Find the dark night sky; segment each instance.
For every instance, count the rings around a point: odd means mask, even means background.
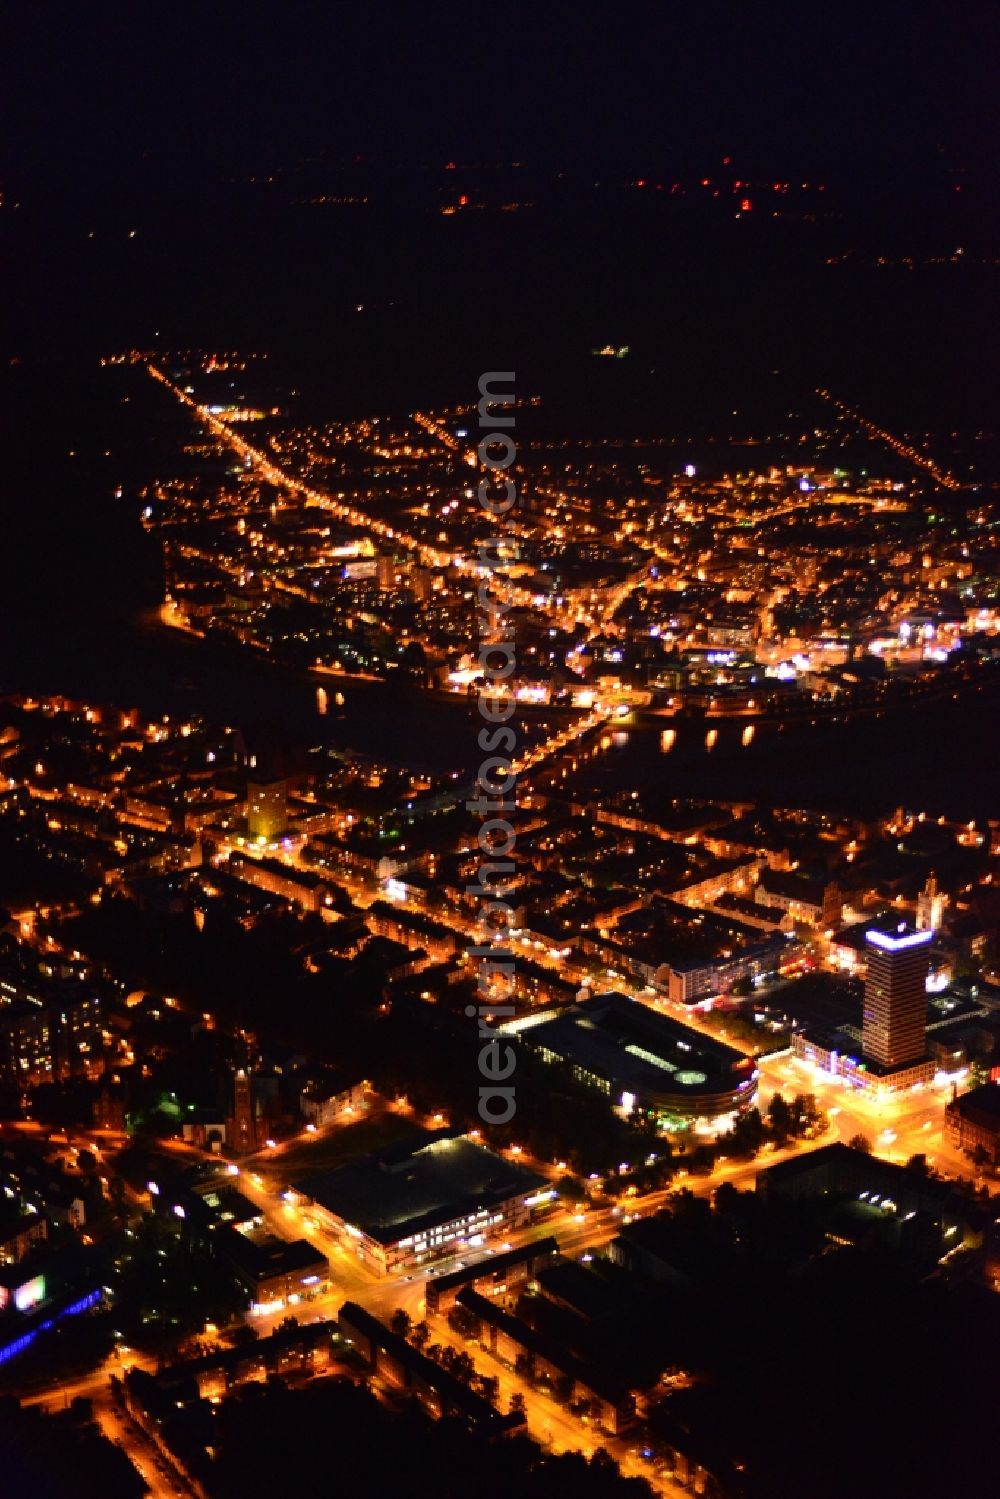
[[[749,0],[597,4],[548,3],[399,5],[161,0],[23,4],[7,26],[4,46],[5,176],[79,182],[185,183],[210,172],[280,160],[315,147],[435,160],[459,153],[583,165],[698,164],[725,151],[752,166],[832,168],[875,180],[884,170],[907,171],[941,144],[954,161],[986,163],[996,124],[997,7],[982,0],[961,3]]]
[[[134,513],[110,500],[119,482],[133,499],[170,434],[166,407],[118,402],[114,376],[98,373],[98,355],[130,347],[267,349],[274,372],[332,416],[465,399],[480,369],[512,367],[570,432],[707,432],[735,406],[765,432],[822,383],[898,431],[994,428],[997,196],[994,188],[999,11],[994,0],[689,0],[400,5],[288,0],[19,0],[0,29],[0,245],[9,304],[0,334],[0,395],[8,437],[0,486],[6,541],[0,549],[0,684],[80,690],[130,701],[135,683],[186,676],[192,665],[165,666],[135,620],[159,594],[159,559],[145,554]],[[769,206],[737,223],[731,202],[625,192],[626,179],[713,174],[728,154],[734,176],[829,183],[822,213],[772,214]],[[516,190],[537,212],[441,216],[450,159],[464,164],[526,161]],[[373,181],[366,211],[296,207],[299,181]],[[873,256],[947,256],[965,245],[961,271],[880,272]],[[633,359],[597,370],[589,350],[608,339],[632,346]],[[360,171],[301,170],[317,151],[336,169],[363,155]],[[825,257],[840,250],[858,256],[841,273]],[[437,169],[391,175],[397,165]]]

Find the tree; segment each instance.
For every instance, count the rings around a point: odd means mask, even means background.
[[[723,1182],[716,1189],[714,1195],[714,1206],[717,1213],[724,1215],[731,1214],[738,1208],[741,1195],[738,1189],[731,1182]]]
[[[510,1413],[522,1416],[525,1416],[525,1399],[523,1394],[519,1391],[515,1391],[510,1395],[509,1407]]]
[[[447,1316],[448,1323],[456,1333],[463,1337],[471,1337],[476,1333],[478,1326],[478,1320],[475,1315],[466,1308],[457,1303],[449,1309]]]
[[[801,1101],[801,1105],[807,1122],[811,1124],[822,1122],[825,1118],[825,1114],[818,1104],[815,1094],[808,1093],[801,1095],[797,1095],[797,1099]]]
[[[411,1318],[404,1308],[398,1308],[393,1313],[390,1322],[390,1329],[399,1337],[406,1338],[411,1328]]]
[[[715,1151],[708,1144],[699,1144],[694,1149],[689,1157],[688,1168],[691,1175],[708,1175],[712,1170],[715,1163]],[[757,1111],[751,1110],[751,1114]]]
[[[479,1389],[482,1396],[494,1406],[498,1405],[499,1395],[499,1380],[497,1376],[485,1375],[480,1376]]]
[[[783,1144],[794,1132],[794,1117],[792,1109],[784,1098],[782,1094],[776,1092],[771,1099],[767,1112],[768,1127],[776,1144]]]
[[[416,641],[409,641],[401,652],[401,665],[406,669],[413,671],[423,671],[426,667],[426,654],[422,645]]]
[[[423,1320],[414,1325],[410,1335],[410,1339],[415,1347],[420,1351],[424,1349],[428,1341],[430,1334],[430,1330],[427,1322]]]
[[[848,1144],[850,1148],[869,1154],[872,1154],[872,1143],[870,1139],[862,1133],[858,1132],[849,1139]]]
[[[924,1176],[928,1176],[930,1172],[926,1154],[922,1153],[916,1153],[910,1156],[906,1163],[906,1169]]]
[[[751,1159],[756,1155],[764,1141],[765,1127],[758,1108],[751,1108],[746,1114],[738,1118],[733,1128],[721,1143],[729,1154],[742,1158]],[[692,1171],[696,1167],[692,1161]]]
[[[792,1131],[794,1135],[798,1136],[824,1122],[825,1115],[818,1105],[814,1094],[797,1094],[794,1098],[791,1105]]]

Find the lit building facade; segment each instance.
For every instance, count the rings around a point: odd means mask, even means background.
[[[889,1069],[903,1068],[918,1063],[926,1056],[926,982],[928,971],[928,947],[933,938],[932,930],[910,931],[901,926],[894,935],[871,930],[866,937],[869,950],[864,1000],[862,1043],[863,1056]]]
[[[892,934],[872,929],[865,934],[866,976],[861,1029],[854,1025],[833,1029],[809,1028],[792,1036],[792,1052],[798,1059],[873,1096],[899,1093],[934,1080],[939,1064],[928,1052],[926,985],[929,963],[928,949],[935,935],[931,930],[914,931],[901,924]]]
[[[958,1148],[969,1153],[980,1151],[991,1165],[995,1166],[1000,1160],[1000,1084],[991,1081],[958,1097],[946,1106],[944,1125],[945,1138]]]
[[[247,828],[250,837],[270,839],[284,831],[287,821],[288,782],[282,778],[264,781],[249,781],[247,791]]]
[[[750,1057],[643,1004],[614,992],[585,999],[570,1008],[532,1017],[532,1023],[519,1029],[520,1038],[546,1062],[566,1064],[579,1082],[602,1093],[622,1114],[643,1113],[658,1119],[665,1127],[700,1124],[722,1130],[755,1103],[758,1073]]]
[[[451,1131],[425,1133],[421,1142],[401,1145],[348,1164],[306,1182],[289,1193],[290,1199],[309,1205],[309,1213],[377,1275],[399,1273],[467,1245],[475,1247],[494,1237],[504,1238],[533,1221],[535,1211],[555,1199],[556,1191],[544,1178]]]

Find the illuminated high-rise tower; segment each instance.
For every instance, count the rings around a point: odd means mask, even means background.
[[[926,1054],[926,981],[928,970],[928,946],[935,936],[931,930],[915,931],[901,923],[894,933],[867,932],[868,959],[863,1018],[863,1055],[887,1068],[898,1068],[920,1061]]]
[[[247,796],[247,829],[251,837],[267,840],[273,839],[286,829],[288,812],[288,781],[282,778],[256,779],[248,781]]]

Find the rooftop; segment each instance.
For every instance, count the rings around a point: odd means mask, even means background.
[[[286,1241],[269,1236],[253,1240],[232,1226],[223,1230],[219,1241],[220,1247],[240,1272],[258,1282],[267,1280],[274,1276],[310,1272],[326,1274],[328,1265],[325,1257],[305,1240]]]
[[[379,1243],[390,1244],[427,1228],[548,1186],[544,1179],[524,1166],[510,1162],[454,1131],[423,1132],[414,1143],[407,1142],[367,1156],[301,1182],[299,1191]]]
[[[1000,1130],[1000,1083],[991,1081],[981,1085],[960,1096],[948,1105],[948,1110],[971,1123],[993,1130]]]
[[[608,993],[584,1001],[525,1032],[525,1040],[532,1046],[550,1050],[570,1062],[607,1079],[623,1090],[639,1095],[665,1094],[698,1096],[733,1089],[753,1077],[753,1061],[732,1047],[694,1031],[679,1022],[619,993]]]
[[[916,931],[907,927],[906,923],[900,922],[894,932],[886,932],[878,930],[869,930],[866,935],[866,942],[892,953],[903,951],[921,946],[933,941],[934,934],[932,930]]]
[[[519,1247],[476,1262],[439,1277],[434,1283],[433,1289],[439,1296],[465,1286],[473,1286],[478,1282],[488,1278],[494,1281],[502,1280],[507,1271],[547,1256],[554,1257],[558,1255],[558,1245],[555,1237],[544,1237]]]

